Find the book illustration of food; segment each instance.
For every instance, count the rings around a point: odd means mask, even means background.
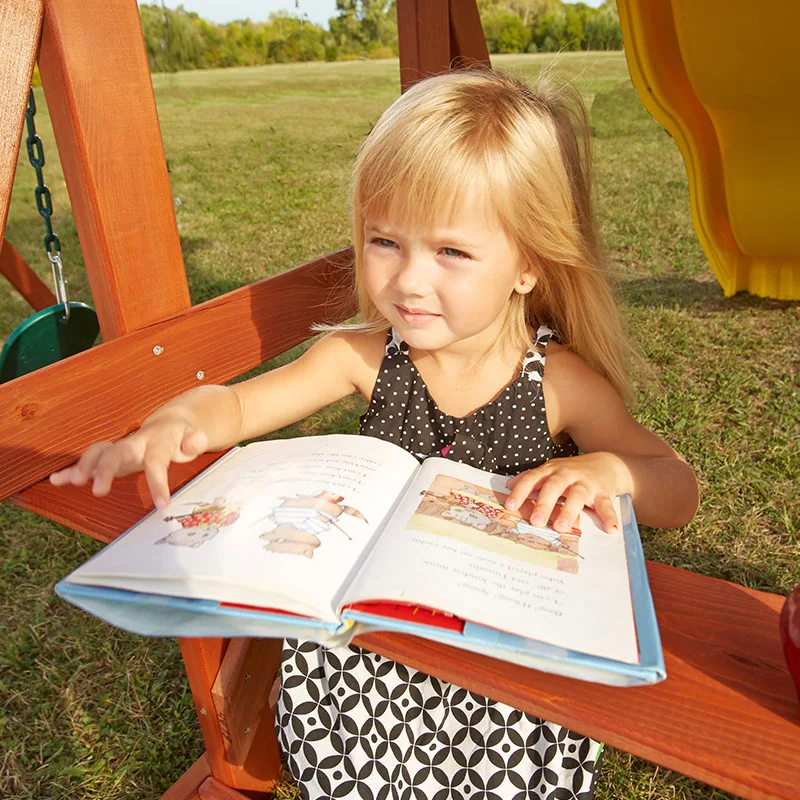
[[[225,497],[217,497],[210,503],[202,501],[188,504],[194,508],[185,514],[167,516],[162,519],[164,523],[178,522],[179,527],[171,531],[153,543],[157,545],[165,544],[196,548],[215,537],[222,527],[230,526],[239,519],[240,511],[238,506],[227,505]]]
[[[557,506],[547,527],[534,526],[530,523],[533,501],[527,500],[518,511],[508,511],[503,507],[508,495],[446,475],[438,475],[426,490],[420,493],[421,499],[416,511],[409,521],[407,529],[454,538],[471,545],[519,560],[574,574],[578,572],[579,561],[582,557],[579,552],[580,530],[576,527],[565,533],[555,531],[551,524],[559,510]]]
[[[350,535],[336,522],[344,513],[369,524],[363,514],[355,508],[342,504],[344,497],[333,492],[322,490],[313,495],[299,495],[294,498],[279,498],[282,502],[271,511],[268,517],[276,524],[274,529],[261,534],[259,538],[268,542],[264,547],[270,551],[304,556],[310,559],[321,543],[320,535],[334,528],[352,542]]]

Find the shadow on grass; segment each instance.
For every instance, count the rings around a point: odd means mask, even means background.
[[[759,297],[743,292],[731,297],[724,297],[722,287],[714,280],[705,275],[698,278],[673,276],[622,278],[617,282],[624,299],[629,305],[637,307],[670,307],[720,312],[740,311],[744,309],[777,310],[799,305],[798,301],[786,301]]]

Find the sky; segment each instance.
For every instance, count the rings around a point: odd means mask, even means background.
[[[196,12],[203,18],[214,23],[226,23],[233,20],[249,18],[255,22],[266,20],[270,12],[284,10],[304,15],[312,22],[327,28],[329,18],[336,16],[336,0],[165,0],[165,7],[173,9],[182,4],[186,10]],[[590,6],[599,6],[604,0],[583,0]],[[147,0],[151,3],[159,4],[161,0]]]
[[[329,18],[336,16],[336,0],[165,0],[164,5],[172,10],[181,4],[188,11],[193,11],[206,20],[217,23],[226,23],[232,20],[250,18],[253,22],[265,21],[271,11],[286,10],[294,14],[305,15],[312,22],[327,28]],[[161,0],[145,0],[151,4],[160,4]]]

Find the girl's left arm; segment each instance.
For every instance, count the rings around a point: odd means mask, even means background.
[[[654,527],[672,528],[684,526],[695,516],[699,503],[698,485],[692,468],[663,440],[633,419],[619,395],[609,382],[589,367],[582,359],[565,348],[549,348],[543,386],[549,428],[554,438],[563,433],[567,433],[583,452],[580,456],[552,460],[535,469],[524,472],[509,481],[512,491],[506,504],[507,508],[518,508],[532,491],[539,491],[532,518],[533,524],[546,522],[561,495],[566,499],[555,525],[557,530],[569,530],[584,505],[593,508],[600,515],[606,532],[616,532],[618,525],[612,501],[616,495],[630,494],[639,523]]]

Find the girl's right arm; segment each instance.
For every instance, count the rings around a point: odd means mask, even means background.
[[[203,452],[225,450],[241,441],[263,435],[299,420],[358,390],[369,398],[377,372],[380,355],[376,336],[345,332],[332,334],[318,341],[298,359],[285,366],[232,386],[203,386],[186,392],[153,412],[136,432],[116,442],[103,442],[90,446],[75,465],[50,475],[53,485],[84,485],[92,479],[92,492],[98,496],[107,495],[115,478],[144,470],[156,507],[164,507],[169,501],[167,472],[170,462],[189,462]]]

